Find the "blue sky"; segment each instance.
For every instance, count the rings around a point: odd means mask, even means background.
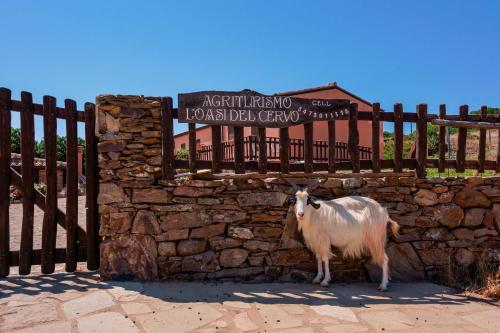
[[[44,93],[58,97],[58,105],[62,105],[64,98],[75,98],[80,108],[85,101],[93,101],[99,93],[113,93],[173,96],[175,101],[178,93],[202,90],[239,90],[248,88],[267,93],[312,87],[335,81],[345,88],[372,102],[378,101],[388,111],[396,101],[403,103],[405,110],[414,112],[416,103],[427,102],[431,112],[436,113],[439,103],[446,103],[450,113],[457,113],[458,105],[466,103],[474,110],[483,104],[500,107],[500,45],[500,1],[216,1],[38,1],[3,0],[0,6],[3,13],[0,28],[2,35],[0,58],[0,85],[12,89],[14,98],[19,99],[20,90],[32,91],[35,102],[41,102]],[[36,138],[42,137],[42,125],[37,123]],[[176,132],[184,130],[186,126],[176,124]],[[64,133],[64,123],[59,122],[60,134]],[[14,116],[13,125],[18,126],[18,117]]]

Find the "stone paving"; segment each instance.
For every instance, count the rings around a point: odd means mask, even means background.
[[[500,332],[500,307],[461,296],[449,288],[429,283],[394,283],[386,293],[376,291],[377,285],[372,283],[333,284],[328,289],[309,284],[273,283],[248,284],[225,282],[158,282],[150,283],[128,282],[100,282],[96,273],[56,274],[24,277],[14,276],[0,281],[0,331],[21,333],[32,332],[107,332],[131,333],[136,332],[198,332],[202,333],[223,332],[382,332],[398,332],[402,331],[423,332]]]

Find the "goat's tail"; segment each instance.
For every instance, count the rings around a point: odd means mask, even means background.
[[[388,223],[390,224],[390,228],[393,235],[397,238],[399,235],[399,231],[400,227],[398,223],[390,218],[389,217]]]

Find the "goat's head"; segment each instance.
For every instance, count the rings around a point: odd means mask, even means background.
[[[295,205],[295,213],[298,220],[304,219],[305,207],[310,204],[313,208],[318,209],[320,208],[320,204],[315,202],[316,199],[310,195],[310,191],[314,190],[322,184],[318,180],[318,182],[312,185],[302,187],[294,183],[289,181],[283,177],[280,178],[291,186],[295,192],[294,196],[289,198],[288,202]]]

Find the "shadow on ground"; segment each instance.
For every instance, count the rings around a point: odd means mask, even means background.
[[[77,273],[56,273],[51,275],[15,276],[0,280],[0,299],[19,294],[30,296],[50,294],[62,294],[68,292],[85,292],[96,290],[119,289],[125,291],[138,292],[146,296],[170,302],[182,303],[193,302],[221,303],[226,301],[253,302],[265,304],[302,304],[309,305],[336,304],[354,307],[368,307],[372,305],[389,304],[419,304],[458,305],[473,302],[473,300],[457,294],[456,290],[447,287],[429,283],[393,283],[388,292],[378,292],[376,283],[334,284],[327,288],[305,283],[246,283],[224,282],[184,282],[172,281],[143,283],[130,281],[100,281],[97,272],[79,272]]]

